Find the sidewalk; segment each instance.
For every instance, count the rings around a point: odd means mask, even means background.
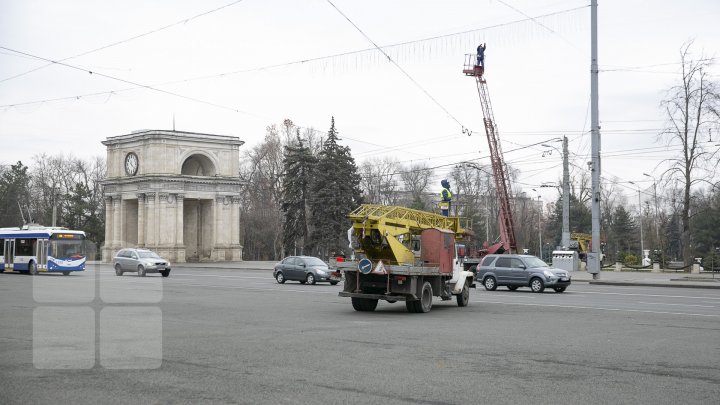
[[[593,279],[593,275],[584,271],[579,271],[571,272],[572,282],[588,282],[589,284],[606,285],[633,286],[672,287],[697,288],[715,288],[720,289],[720,274],[716,273],[713,279],[713,273],[707,273],[693,274],[686,272],[663,272],[655,273],[648,271],[626,271],[618,272],[610,270],[601,272],[598,279]]]
[[[572,282],[586,282],[590,284],[603,285],[632,286],[673,287],[720,289],[720,273],[715,273],[714,278],[712,273],[693,274],[685,272],[667,272],[655,273],[648,271],[626,271],[618,272],[607,270],[600,273],[598,279],[593,279],[592,274],[582,271],[571,272]],[[278,261],[243,261],[241,262],[210,262],[188,263],[174,263],[172,268],[215,269],[226,269],[270,271]]]

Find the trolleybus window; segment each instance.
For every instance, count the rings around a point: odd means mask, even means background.
[[[29,239],[25,238],[23,239],[18,239],[16,243],[15,250],[15,256],[33,256],[33,249],[36,239]]]

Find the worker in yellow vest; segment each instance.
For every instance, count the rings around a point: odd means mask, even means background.
[[[451,203],[452,195],[450,188],[450,183],[445,178],[440,182],[443,188],[440,194],[441,199],[439,205],[441,211],[443,216],[449,216],[449,211]]]

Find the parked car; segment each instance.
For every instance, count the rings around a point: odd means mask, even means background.
[[[520,287],[529,287],[533,292],[542,293],[546,287],[554,289],[558,293],[563,293],[571,283],[571,277],[568,271],[551,267],[539,258],[529,255],[504,254],[492,255],[484,257],[477,271],[476,280],[482,283],[487,290],[494,291],[499,286],[506,286],[510,290],[515,290]]]
[[[126,272],[137,272],[138,276],[143,277],[148,273],[160,273],[164,277],[168,277],[171,271],[171,267],[169,261],[161,257],[156,253],[148,249],[126,248],[119,251],[113,259],[113,266],[117,276],[121,276]]]
[[[315,284],[318,282],[328,282],[332,285],[336,285],[339,281],[331,276],[331,272],[326,263],[317,257],[305,256],[290,256],[275,265],[273,275],[277,282],[282,284],[290,280],[298,281],[302,284]]]

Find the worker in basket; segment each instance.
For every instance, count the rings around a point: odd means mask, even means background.
[[[452,195],[450,188],[450,183],[445,179],[441,180],[441,185],[443,188],[440,194],[441,198],[439,205],[442,215],[446,217],[449,216],[449,211],[451,203]]]

